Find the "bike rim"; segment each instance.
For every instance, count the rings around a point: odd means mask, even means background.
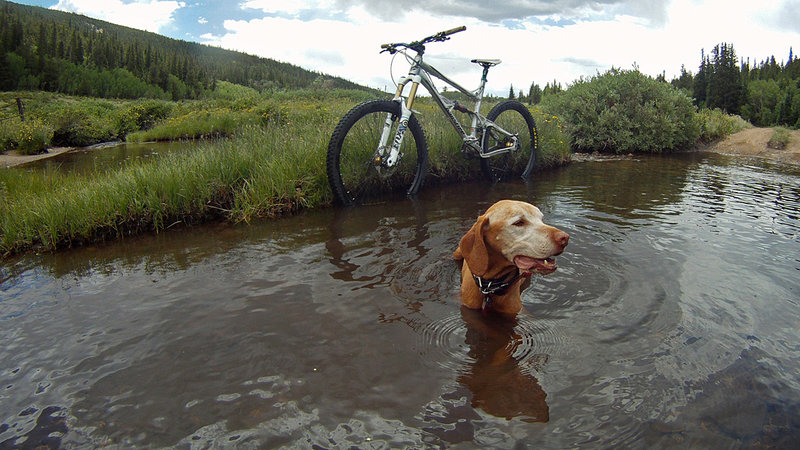
[[[516,150],[483,160],[488,175],[495,181],[505,180],[513,174],[522,173],[526,168],[532,152],[532,138],[528,124],[523,115],[514,109],[507,109],[499,114],[494,120],[497,125],[507,130],[513,130],[518,133],[517,137],[518,141]],[[498,132],[490,130],[487,134],[484,149],[490,149],[498,146],[503,147],[509,142],[510,138]]]
[[[393,168],[376,168],[374,160],[381,155],[378,146],[386,117],[388,111],[376,111],[367,114],[359,118],[348,131],[342,143],[339,164],[339,171],[346,194],[352,202],[361,203],[386,192],[399,189],[413,182],[417,164],[416,143],[411,132],[405,134],[403,144],[401,148],[402,160]],[[393,136],[398,124],[397,116],[394,116],[391,135]]]

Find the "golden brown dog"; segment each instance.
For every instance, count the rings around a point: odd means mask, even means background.
[[[537,207],[525,202],[510,200],[501,200],[490,207],[462,238],[453,256],[456,260],[463,260],[461,280],[461,301],[467,308],[489,310],[515,316],[522,308],[520,293],[530,285],[530,275],[534,273],[546,274],[554,272],[557,267],[553,257],[562,253],[569,242],[569,234],[543,223],[543,215]]]

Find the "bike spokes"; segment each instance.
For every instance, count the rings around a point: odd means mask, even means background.
[[[380,100],[362,104],[356,107],[345,116],[334,131],[328,150],[327,166],[329,182],[336,198],[343,204],[360,203],[390,190],[405,189],[410,194],[416,193],[424,177],[427,165],[427,145],[421,128],[415,119],[409,121],[409,130],[402,142],[398,159],[394,165],[390,165],[391,143],[395,135],[398,123],[400,105],[395,102]]]

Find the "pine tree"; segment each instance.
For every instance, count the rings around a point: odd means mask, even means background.
[[[681,66],[680,76],[676,79],[672,79],[671,84],[675,87],[680,89],[684,89],[688,91],[692,91],[694,83],[694,78],[691,73],[687,71],[684,65]]]
[[[508,96],[509,99],[515,99],[514,89],[513,88],[513,83],[510,88],[510,90]]]
[[[529,104],[535,105],[541,102],[542,96],[542,90],[537,83],[532,83],[529,93],[528,100]]]
[[[723,43],[715,46],[712,52],[712,70],[707,74],[706,105],[711,108],[720,108],[731,114],[738,114],[744,98],[744,88],[734,49],[732,45]]]
[[[695,102],[698,106],[705,106],[706,102],[706,97],[708,72],[710,65],[704,53],[704,49],[701,49],[701,63],[698,69],[698,72],[694,79],[693,95]]]

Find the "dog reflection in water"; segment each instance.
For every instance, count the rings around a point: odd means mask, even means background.
[[[526,359],[524,369],[514,355],[515,350],[523,339],[515,330],[518,320],[514,318],[502,315],[485,315],[481,311],[462,306],[461,314],[466,326],[466,341],[469,356],[472,361],[465,373],[459,376],[458,381],[469,389],[472,395],[471,406],[491,415],[508,419],[519,417],[526,422],[547,422],[549,418],[549,410],[546,400],[546,394],[530,371],[539,369],[547,360],[547,355],[537,355]]]

